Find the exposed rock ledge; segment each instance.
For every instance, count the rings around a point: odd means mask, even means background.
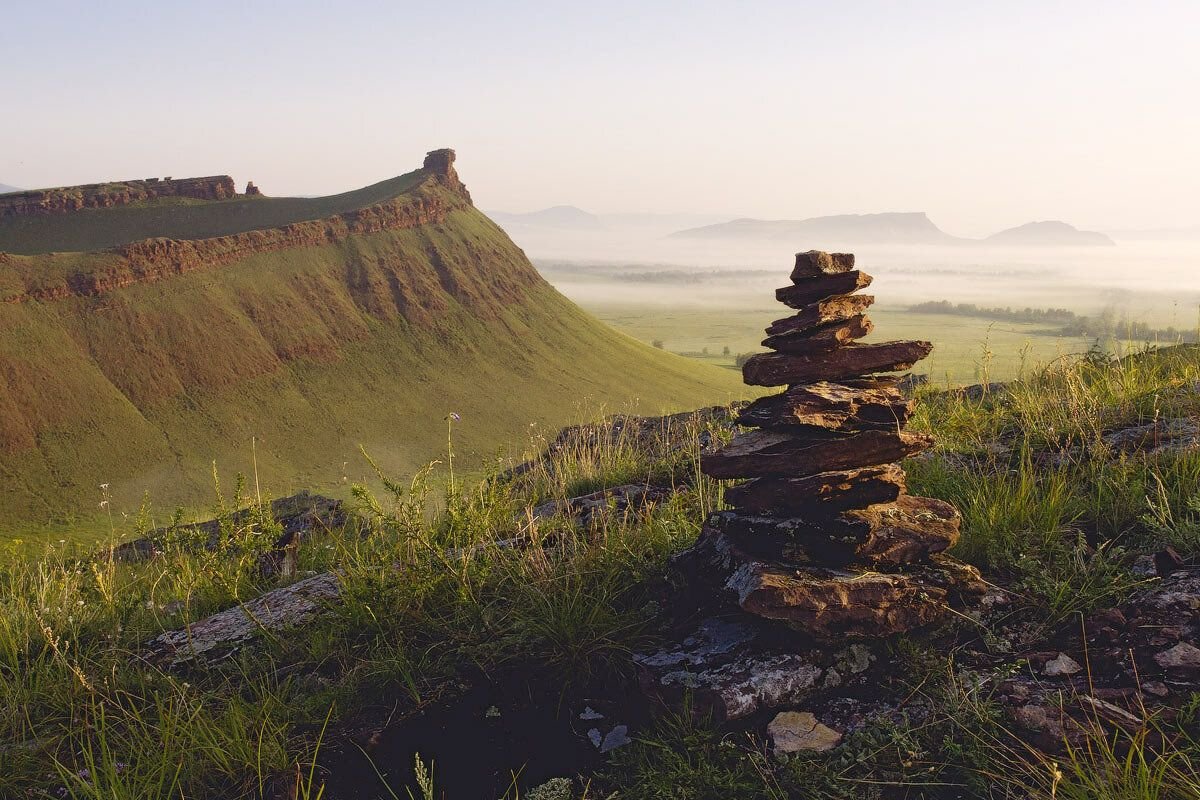
[[[231,176],[212,176],[181,179],[155,178],[24,191],[0,196],[0,218],[65,214],[84,209],[117,207],[153,199],[178,197],[208,200],[223,200],[238,196],[235,185]]]
[[[91,271],[49,278],[31,268],[23,271],[24,291],[0,297],[0,302],[54,301],[76,296],[96,296],[134,284],[153,282],[181,274],[224,266],[257,253],[326,245],[344,240],[350,236],[413,228],[443,222],[450,212],[461,206],[444,194],[431,191],[433,183],[445,183],[436,176],[432,176],[416,190],[386,202],[347,212],[324,219],[291,224],[283,227],[199,240],[149,239],[124,245],[107,252],[116,256]],[[37,259],[4,259],[19,266],[23,261],[32,265]]]

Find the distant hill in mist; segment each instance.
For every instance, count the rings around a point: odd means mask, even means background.
[[[683,239],[784,240],[797,247],[824,245],[903,244],[943,245],[976,244],[1034,246],[1111,246],[1115,243],[1103,233],[1080,230],[1064,222],[1056,221],[1033,222],[996,233],[981,240],[953,236],[943,231],[922,212],[890,212],[886,213],[825,216],[799,220],[774,220],[740,219],[678,231],[670,236]]]
[[[769,220],[743,219],[679,231],[671,235],[677,238],[704,239],[712,238],[731,239],[774,239],[785,240],[797,246],[804,246],[804,242],[832,242],[854,244],[910,243],[915,244],[947,244],[963,241],[942,231],[922,212],[887,212],[889,213],[836,215],[797,220]]]
[[[20,188],[5,184],[0,183],[0,194],[22,191]]]
[[[606,227],[599,217],[574,206],[566,205],[559,205],[537,211],[524,213],[491,212],[493,219],[501,225],[527,225],[560,229],[583,230],[599,230]]]
[[[1097,232],[1080,230],[1064,222],[1058,221],[1038,221],[1007,229],[987,237],[984,241],[990,244],[1006,244],[1026,246],[1114,246],[1115,242],[1107,235]]]

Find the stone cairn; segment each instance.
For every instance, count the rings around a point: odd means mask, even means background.
[[[945,501],[906,495],[905,474],[899,462],[932,446],[930,436],[904,431],[914,404],[902,394],[897,376],[881,375],[907,369],[932,351],[929,341],[896,341],[873,344],[856,343],[874,327],[864,314],[875,298],[854,292],[871,284],[871,276],[854,269],[854,255],[812,251],[798,254],[790,285],[776,291],[777,299],[797,312],[768,326],[763,345],[774,351],[753,356],[743,365],[745,383],[761,386],[786,386],[786,391],[756,400],[742,410],[736,421],[750,430],[737,433],[728,445],[701,457],[701,470],[718,479],[747,479],[726,489],[725,498],[732,510],[714,513],[706,522],[699,541],[681,561],[702,564],[704,585],[717,580],[745,613],[782,622],[817,641],[876,638],[907,631],[937,621],[965,592],[977,593],[981,586],[976,571],[941,554],[959,538],[959,514]]]

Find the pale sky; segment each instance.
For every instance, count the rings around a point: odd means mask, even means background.
[[[692,212],[775,218],[884,211],[925,211],[947,232],[973,236],[1035,219],[1060,219],[1088,228],[1200,226],[1200,2],[690,2],[266,2],[39,2],[0,0],[0,182],[28,188],[134,177],[230,174],[241,183],[251,178],[268,194],[325,194],[354,188],[415,168],[427,149],[451,145],[478,206],[519,212],[567,202],[595,212]]]

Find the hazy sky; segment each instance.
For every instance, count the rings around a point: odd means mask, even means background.
[[[952,234],[978,234],[1034,219],[1063,219],[1085,227],[1200,226],[1200,2],[728,2],[354,2],[39,2],[0,0],[0,46],[5,65],[0,84],[0,182],[25,187],[133,177],[230,173],[240,182],[252,178],[267,194],[334,193],[410,170],[431,147],[456,147],[460,171],[481,207],[520,211],[566,202],[594,211],[700,212],[775,218],[892,210],[923,210]]]

